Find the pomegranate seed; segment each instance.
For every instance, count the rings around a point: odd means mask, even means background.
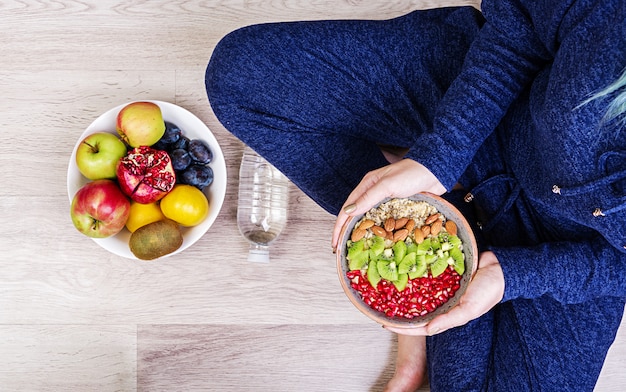
[[[364,274],[359,270],[347,272],[347,276],[351,281],[351,286],[361,295],[363,302],[375,310],[385,314],[389,317],[397,317],[409,319],[430,313],[448,301],[460,287],[461,276],[451,266],[435,279],[429,272],[428,276],[409,280],[405,289],[400,293],[392,283],[384,279],[380,281],[377,287],[372,287]]]

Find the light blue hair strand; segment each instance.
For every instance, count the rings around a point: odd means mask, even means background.
[[[596,93],[586,100],[581,106],[586,104],[594,100],[606,97],[607,96],[616,93],[615,96],[608,106],[607,110],[603,119],[604,122],[610,122],[615,121],[620,128],[626,126],[626,68],[618,79],[604,89]]]

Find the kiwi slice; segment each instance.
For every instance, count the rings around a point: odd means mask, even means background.
[[[370,250],[370,254],[374,256],[378,256],[384,252],[385,248],[385,239],[381,237],[375,235],[372,239],[368,240],[369,250]]]
[[[392,282],[398,279],[398,272],[397,267],[395,261],[390,261],[383,259],[378,260],[376,266],[378,271],[382,278]]]
[[[359,270],[365,266],[369,259],[368,251],[365,248],[365,241],[366,240],[362,239],[353,243],[348,249],[348,253],[347,257],[348,261],[348,266],[351,271],[355,270]]]
[[[458,274],[462,276],[465,271],[465,264],[464,262],[465,256],[461,250],[457,247],[456,247],[450,250],[450,256],[453,260],[453,267]]]
[[[430,270],[433,277],[437,277],[443,273],[447,268],[449,264],[448,265],[448,261],[444,258],[438,258],[435,262],[430,265]]]
[[[431,238],[430,241],[433,252],[437,252],[441,250],[441,243],[439,239],[440,238]]]
[[[398,279],[392,282],[398,291],[401,292],[407,287],[408,281],[408,274],[404,273],[398,275]]]
[[[411,243],[407,244],[407,248],[406,252],[407,254],[412,253],[417,253],[417,251],[418,245],[414,242],[409,242]]]
[[[454,248],[454,245],[451,243],[447,241],[443,241],[445,242],[441,242],[441,250],[445,252],[449,251]]]
[[[394,259],[397,264],[399,264],[404,258],[407,253],[407,246],[405,242],[403,241],[398,241],[393,245],[392,249],[394,253]]]
[[[131,234],[129,241],[129,246],[131,251],[138,259],[145,260],[152,260],[169,254],[177,250],[183,244],[183,237],[179,226],[176,222],[169,220],[162,220],[145,225],[139,228]]]
[[[429,254],[431,255],[434,253],[432,245],[432,242],[430,238],[428,238],[424,240],[424,241],[417,245],[417,255],[425,255]]]
[[[454,235],[449,235],[448,238],[448,242],[454,247],[459,247],[462,245],[462,241],[461,240],[458,236]]]
[[[398,273],[401,274],[408,273],[415,270],[417,266],[416,264],[416,260],[417,256],[415,253],[408,253],[402,260],[398,265]]]
[[[368,265],[367,274],[367,278],[372,287],[377,288],[378,284],[382,278],[377,268],[377,262],[373,260],[371,260]]]
[[[426,255],[421,255],[424,259],[427,265],[430,265],[437,261],[439,259],[437,255],[435,254],[424,254]]]
[[[416,256],[416,263],[414,271],[410,271],[409,274],[409,278],[414,279],[421,277],[425,275],[427,271],[427,264],[425,260],[425,256],[421,255],[423,256]]]

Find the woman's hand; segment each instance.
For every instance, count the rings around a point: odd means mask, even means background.
[[[502,300],[504,292],[504,276],[498,260],[493,252],[488,251],[482,253],[480,256],[478,269],[466,292],[462,297],[458,305],[454,307],[447,313],[435,317],[430,323],[423,327],[415,328],[406,328],[384,327],[387,329],[398,334],[411,335],[433,335],[442,332],[451,328],[463,325],[470,321],[479,317],[487,312]]]
[[[350,216],[364,213],[386,197],[407,197],[423,191],[427,191],[439,195],[443,194],[446,190],[438,180],[426,167],[411,159],[403,159],[399,161],[368,173],[350,194],[338,216],[334,227],[332,239],[332,248],[336,249],[341,229]]]

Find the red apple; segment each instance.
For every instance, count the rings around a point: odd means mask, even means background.
[[[118,161],[126,154],[127,150],[125,145],[116,135],[105,132],[99,132],[88,136],[78,145],[76,152],[76,164],[80,172],[87,178],[91,180],[104,179],[112,179],[116,178],[116,169]]]
[[[73,223],[80,233],[92,238],[105,238],[116,234],[123,229],[130,213],[130,202],[114,181],[106,179],[101,179],[90,182],[80,188],[73,198],[70,212]]]
[[[150,146],[156,143],[163,135],[165,131],[165,123],[159,106],[151,102],[134,102],[127,105],[121,109],[117,116],[116,125],[116,130],[125,142],[131,147]]]

